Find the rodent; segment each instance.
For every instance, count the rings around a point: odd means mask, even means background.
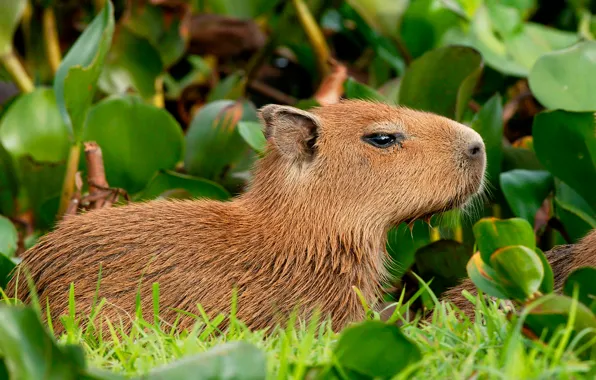
[[[577,243],[558,246],[544,253],[551,267],[554,275],[554,292],[561,293],[566,280],[570,273],[581,267],[596,267],[596,229],[593,229]],[[464,289],[476,297],[477,293],[476,285],[468,278],[465,278],[460,284],[444,292],[439,298],[442,301],[447,301],[452,303],[470,319],[474,319],[475,311],[475,306],[462,295]]]
[[[372,306],[381,294],[381,284],[386,278],[386,234],[392,226],[461,206],[483,190],[486,164],[485,146],[481,136],[471,128],[439,115],[371,101],[343,100],[337,103],[306,110],[271,104],[258,109],[267,143],[265,154],[255,163],[254,176],[246,191],[229,201],[201,200],[158,200],[100,209],[65,218],[36,244],[22,255],[22,265],[30,271],[43,308],[49,302],[51,319],[67,313],[69,285],[73,281],[77,314],[88,315],[94,298],[101,263],[101,285],[97,299],[107,298],[101,314],[128,330],[134,313],[136,291],[140,288],[142,310],[146,320],[153,320],[152,282],[160,282],[160,317],[169,324],[178,317],[177,308],[199,316],[199,302],[210,317],[229,312],[233,287],[237,288],[237,317],[253,330],[285,323],[289,314],[296,308],[299,318],[308,319],[316,308],[322,318],[330,317],[335,331],[365,317],[365,311],[353,288],[357,287]],[[6,290],[9,297],[16,293],[19,300],[30,301],[25,278],[15,274]],[[180,313],[179,328],[189,328],[196,320]],[[63,331],[60,323],[54,323],[55,333]]]

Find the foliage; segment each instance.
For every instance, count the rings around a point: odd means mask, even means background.
[[[441,364],[424,369],[427,363],[447,357],[428,342],[441,335],[440,347],[450,346],[450,325],[464,341],[465,329],[481,334],[479,325],[468,322],[456,327],[455,317],[433,298],[468,275],[484,294],[516,303],[509,323],[478,302],[477,308],[489,318],[487,330],[503,339],[476,335],[477,342],[489,340],[495,347],[480,346],[460,357],[461,346],[450,353],[460,359],[452,372],[470,378],[485,370],[472,364],[480,351],[486,368],[495,366],[507,377],[530,374],[514,363],[540,354],[549,359],[534,365],[534,370],[554,371],[564,353],[593,360],[594,303],[590,279],[595,268],[580,268],[569,275],[561,294],[553,289],[553,272],[543,253],[559,243],[575,243],[596,225],[596,107],[595,84],[596,21],[594,1],[571,1],[555,5],[539,0],[416,1],[374,0],[321,1],[208,0],[132,2],[100,0],[62,6],[52,1],[13,1],[0,18],[0,104],[0,287],[4,286],[20,254],[61,219],[74,198],[80,200],[93,191],[92,182],[76,180],[90,172],[83,145],[93,140],[100,145],[110,194],[126,194],[133,202],[164,198],[207,198],[225,200],[242,192],[251,178],[250,170],[267,145],[256,112],[265,103],[284,103],[307,109],[327,99],[355,98],[386,102],[438,113],[473,128],[484,138],[487,154],[486,193],[463,210],[453,210],[432,217],[429,227],[421,221],[393,226],[388,234],[387,249],[393,259],[385,300],[399,303],[398,311],[424,312],[435,306],[441,324],[428,333],[407,322],[403,328],[370,320],[336,335],[319,333],[318,343],[338,339],[332,351],[326,346],[316,362],[306,361],[315,330],[299,330],[307,342],[297,348],[300,358],[289,364],[291,332],[280,330],[273,341],[262,340],[258,332],[245,332],[257,345],[270,344],[265,351],[244,343],[221,343],[203,330],[200,342],[210,339],[210,351],[192,345],[198,329],[182,340],[198,355],[168,365],[164,356],[126,370],[156,378],[194,371],[230,377],[260,378],[273,372],[324,377],[375,377],[442,375]],[[46,375],[115,378],[113,373],[97,372],[87,363],[98,343],[81,336],[84,349],[55,343],[30,309],[3,306],[0,330],[0,342],[0,373],[36,377]],[[126,366],[139,348],[128,342],[131,352],[121,351],[118,345],[103,348],[110,367]],[[149,345],[170,344],[178,357],[172,337],[159,330]],[[356,349],[365,349],[368,355],[355,355]]]

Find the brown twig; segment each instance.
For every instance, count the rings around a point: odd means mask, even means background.
[[[69,216],[75,215],[77,212],[81,203],[81,192],[83,184],[80,170],[75,173],[75,190],[65,211],[63,215],[63,219]]]
[[[278,90],[257,79],[254,79],[248,83],[248,87],[264,95],[269,97],[274,100],[279,104],[293,105],[297,103],[297,99]]]
[[[321,83],[314,96],[318,103],[322,105],[338,103],[344,91],[344,84],[348,77],[348,72],[346,67],[333,59],[329,59],[329,64],[331,68],[331,73],[324,78]]]
[[[84,148],[88,171],[87,181],[89,185],[89,195],[93,196],[102,190],[110,187],[106,179],[102,153],[101,149],[96,142],[84,142]],[[104,194],[104,197],[100,197],[91,204],[91,209],[98,209],[104,207],[109,207],[112,205],[106,199]]]
[[[521,92],[511,99],[506,103],[503,109],[503,122],[506,126],[513,117],[518,110],[520,106],[521,102],[527,98],[532,96],[530,89],[525,91]]]

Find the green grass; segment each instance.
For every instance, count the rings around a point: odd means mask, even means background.
[[[548,345],[525,338],[521,333],[518,324],[510,322],[499,308],[499,302],[490,301],[486,304],[480,303],[476,309],[477,317],[474,322],[461,317],[461,313],[447,303],[438,304],[431,323],[420,322],[418,318],[403,324],[402,331],[422,350],[422,360],[395,378],[436,379],[463,379],[476,378],[519,379],[523,378],[548,379],[581,378],[590,368],[590,363],[580,361],[571,351],[572,345],[561,353],[557,349],[561,339],[555,339]],[[115,325],[112,330],[112,339],[94,338],[91,334],[85,333],[71,320],[67,322],[67,331],[57,339],[62,343],[77,343],[83,345],[88,365],[128,376],[144,374],[154,368],[184,357],[206,351],[224,342],[245,341],[253,344],[266,352],[268,377],[272,379],[301,378],[313,366],[329,364],[333,359],[333,349],[339,335],[332,332],[324,321],[319,328],[302,323],[300,328],[276,329],[267,337],[263,331],[250,332],[243,324],[232,317],[230,327],[225,331],[218,331],[217,326],[226,316],[221,315],[213,320],[198,316],[196,327],[189,332],[176,333],[157,324],[137,317],[130,334],[122,334]]]

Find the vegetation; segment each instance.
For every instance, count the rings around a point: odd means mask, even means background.
[[[65,215],[127,202],[163,198],[205,197],[224,200],[242,192],[254,160],[261,155],[265,141],[255,110],[266,103],[290,104],[304,109],[348,98],[372,99],[434,112],[467,124],[481,134],[487,146],[488,183],[486,196],[470,210],[454,210],[434,217],[428,226],[422,221],[394,227],[389,233],[387,249],[399,265],[392,266],[384,302],[396,306],[388,322],[370,310],[367,320],[336,334],[315,321],[303,321],[303,327],[251,332],[233,315],[208,320],[198,307],[196,328],[182,333],[159,324],[159,287],[155,287],[155,321],[144,321],[138,316],[132,333],[123,335],[115,325],[110,337],[96,337],[91,329],[81,329],[73,311],[59,321],[39,322],[44,303],[24,306],[3,292],[0,308],[0,378],[172,378],[466,378],[590,378],[594,375],[596,312],[592,280],[596,268],[579,268],[568,276],[562,294],[553,293],[553,273],[543,253],[557,244],[575,243],[596,226],[596,28],[596,1],[497,0],[129,0],[62,1],[14,0],[3,2],[0,24],[0,291],[23,252]],[[470,321],[449,303],[438,303],[436,296],[468,275],[482,293],[475,299],[477,319]],[[56,338],[51,327],[57,323],[66,325],[66,333]],[[231,327],[221,332],[216,326],[228,317]],[[433,311],[431,324],[420,320]]]

